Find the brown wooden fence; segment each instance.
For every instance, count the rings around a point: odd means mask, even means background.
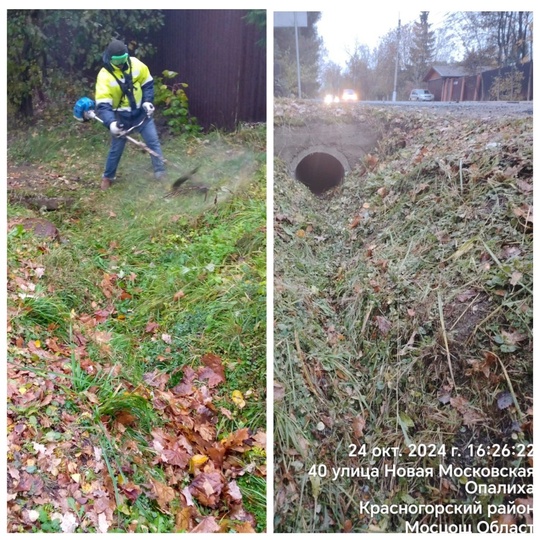
[[[164,10],[165,26],[151,39],[158,47],[158,54],[147,62],[153,73],[157,77],[166,69],[180,73],[176,81],[188,83],[187,93],[191,112],[205,129],[214,127],[231,131],[241,122],[266,122],[266,61],[265,30],[247,22],[245,18],[248,10]]]

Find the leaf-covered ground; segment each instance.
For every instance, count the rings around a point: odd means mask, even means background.
[[[164,198],[169,185],[156,184],[151,178],[148,156],[127,148],[121,167],[119,184],[105,193],[97,189],[107,146],[107,134],[88,124],[76,126],[69,118],[59,130],[40,127],[10,139],[8,181],[8,205],[7,532],[262,532],[265,528],[266,443],[265,438],[265,322],[266,306],[264,133],[240,132],[229,137],[211,136],[189,143],[165,142],[166,153],[186,171],[199,164],[200,172],[175,197]]]
[[[281,101],[275,104],[277,125],[370,122],[382,132],[380,143],[347,175],[342,185],[318,198],[292,176],[285,163],[277,161],[275,168],[275,531],[281,532],[405,532],[406,522],[434,528],[456,523],[474,527],[482,520],[517,527],[531,523],[532,517],[505,507],[514,500],[521,510],[532,503],[532,477],[504,478],[496,475],[506,467],[528,473],[533,461],[528,449],[532,441],[533,370],[532,343],[532,115],[507,113],[495,105],[478,109],[464,105],[436,109],[363,106],[324,108],[323,104]],[[472,479],[479,484],[520,486],[511,494],[489,492],[481,496],[471,493],[470,478],[438,473],[440,463],[455,467],[490,466],[494,475]],[[451,515],[452,506],[479,502],[481,514]],[[421,510],[439,503],[450,510],[438,516]],[[393,465],[414,471],[409,477],[386,472]],[[420,445],[438,452],[413,454],[408,445]],[[409,505],[410,512],[391,512],[392,505]],[[497,512],[487,517],[488,504],[496,504]],[[421,474],[432,467],[436,472],[432,478]]]

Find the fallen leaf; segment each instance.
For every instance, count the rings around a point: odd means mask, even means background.
[[[265,449],[266,449],[266,442],[267,438],[266,437],[266,433],[262,431],[259,431],[252,437],[254,442],[254,447],[259,447]]]
[[[273,393],[274,401],[281,401],[285,396],[285,387],[279,382],[274,380],[273,387]]]
[[[474,425],[485,421],[486,417],[480,412],[474,409],[469,403],[463,396],[458,396],[450,399],[450,403],[453,407],[457,409],[459,413],[463,416],[463,422],[465,426],[470,427],[474,426]]]
[[[137,485],[132,482],[123,483],[119,481],[118,487],[127,498],[132,502],[138,499],[138,498],[142,492],[141,488]]]
[[[245,443],[250,437],[248,428],[242,428],[237,430],[221,440],[221,443],[225,448],[230,449],[237,451],[245,451],[247,448]]]
[[[153,493],[160,507],[164,512],[168,513],[168,509],[169,503],[173,501],[176,497],[176,493],[174,489],[160,482],[153,478],[151,478],[151,482],[153,486]]]
[[[195,527],[188,532],[193,533],[214,533],[220,530],[220,528],[218,524],[213,516],[207,516]]]
[[[107,533],[109,526],[105,513],[104,512],[99,514],[98,515],[98,531],[101,533]]]
[[[238,390],[234,390],[231,395],[231,398],[233,402],[237,407],[241,409],[245,407],[246,403],[241,392]]]
[[[376,316],[375,319],[378,328],[383,335],[387,335],[389,332],[391,328],[391,323],[386,317],[382,316]]]
[[[201,436],[205,441],[211,441],[215,439],[216,431],[215,427],[208,423],[196,423],[194,427],[195,429]]]
[[[315,476],[310,476],[310,480],[312,493],[313,498],[316,500],[318,499],[320,493],[321,477],[317,475]]]
[[[194,502],[191,494],[189,490],[189,486],[186,486],[181,492],[181,494],[185,501],[185,504],[190,507],[194,506]]]
[[[183,469],[188,465],[189,461],[189,455],[186,450],[175,442],[172,447],[168,448],[164,448],[160,456],[162,460],[166,463],[177,466]]]
[[[199,454],[195,454],[197,455],[192,456],[189,461],[189,471],[192,475],[195,471],[195,470],[199,468],[207,462],[209,458],[205,455]]]
[[[74,514],[70,512],[66,512],[65,514],[59,516],[60,522],[61,529],[65,533],[74,533],[78,525],[78,520]],[[53,519],[55,514],[51,515],[52,520]],[[56,516],[58,517],[57,513]]]
[[[515,345],[522,341],[527,339],[527,336],[516,331],[510,332],[503,330],[501,330],[501,334],[504,339],[505,343],[511,345]]]
[[[465,302],[475,297],[478,293],[477,291],[473,289],[469,289],[461,293],[456,297],[459,302]]]
[[[364,156],[364,161],[366,168],[372,170],[377,166],[379,159],[378,157],[369,153]]]
[[[208,353],[201,357],[201,361],[203,364],[211,369],[225,380],[225,371],[223,365],[222,358],[214,354]]]
[[[523,274],[517,271],[514,271],[511,276],[509,283],[514,286],[520,281],[523,276]]]
[[[177,533],[184,532],[188,532],[192,530],[193,524],[193,518],[194,510],[192,506],[186,506],[179,511],[176,515],[175,522],[175,531],[173,531]]]
[[[353,432],[356,438],[360,438],[363,437],[363,432],[366,424],[366,420],[365,419],[362,415],[359,415],[354,418],[352,422]]]
[[[176,292],[173,297],[173,300],[177,301],[184,297],[185,295],[185,293],[181,290],[177,292]]]
[[[503,392],[498,395],[497,400],[497,405],[500,410],[506,409],[507,408],[513,404],[513,398],[510,392]]]
[[[438,400],[443,404],[447,404],[449,403],[451,399],[451,395],[448,393],[443,393],[445,394],[441,394],[438,396]]]
[[[526,194],[532,192],[533,190],[533,185],[523,180],[517,179],[516,182],[517,187],[518,187],[521,192]]]
[[[521,249],[515,246],[504,246],[502,250],[501,249],[500,258],[503,259],[512,259],[518,257],[522,253]]]
[[[516,523],[516,516],[512,514],[500,514],[497,521],[499,525],[515,525]]]
[[[159,326],[159,324],[154,322],[148,322],[145,328],[145,332],[148,333],[155,333],[157,329]]]
[[[242,501],[242,494],[237,484],[234,480],[231,480],[227,485],[224,490],[228,498],[232,501],[237,503]]]
[[[357,227],[362,220],[361,216],[359,215],[357,215],[352,221],[349,225],[349,229],[350,227],[351,229]]]
[[[513,212],[516,217],[521,218],[525,218],[525,222],[529,222],[532,223],[533,221],[533,215],[532,213],[533,209],[532,205],[523,204],[521,207],[517,207],[513,208]]]
[[[143,375],[143,379],[145,383],[152,387],[158,388],[163,390],[167,384],[170,378],[170,375],[166,373],[158,371],[157,369],[152,372],[148,372]]]
[[[201,473],[197,475],[189,487],[191,493],[202,505],[214,508],[219,504],[220,496],[224,486],[224,481],[220,472],[211,472],[207,473]]]
[[[231,420],[233,419],[233,415],[232,412],[224,407],[220,407],[219,409],[222,414],[228,419]]]
[[[119,411],[114,417],[115,421],[122,425],[127,427],[135,425],[137,421],[137,419],[133,414],[128,411],[123,410],[125,411]]]
[[[233,525],[234,529],[237,533],[256,533],[256,531],[250,523],[246,522],[240,522],[242,523],[235,524]]]
[[[35,510],[29,510],[27,515],[30,522],[36,522],[39,517],[39,512]]]
[[[220,384],[225,380],[223,376],[217,373],[208,367],[204,367],[203,369],[199,371],[198,376],[199,381],[207,381],[209,388],[214,388]]]

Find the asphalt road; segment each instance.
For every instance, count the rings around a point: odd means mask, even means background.
[[[360,106],[364,105],[398,107],[416,108],[420,110],[431,110],[435,112],[450,112],[458,114],[478,114],[524,116],[533,114],[533,101],[511,101],[506,102],[502,101],[482,101],[444,102],[436,101],[430,102],[408,101],[358,101],[360,102],[346,104],[352,106]]]

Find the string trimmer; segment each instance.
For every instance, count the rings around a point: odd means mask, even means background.
[[[83,122],[91,120],[96,120],[103,124],[103,121],[95,114],[95,104],[93,100],[87,97],[81,97],[76,103],[73,109],[73,115],[76,120]],[[144,143],[129,136],[129,133],[140,126],[146,120],[146,116],[138,125],[133,126],[128,130],[125,131],[121,136],[126,138],[130,142],[153,156],[158,158],[165,164],[181,169],[178,165],[171,163],[156,152],[151,149]],[[198,169],[198,167],[173,182],[172,191],[176,191],[180,185],[187,181]]]

